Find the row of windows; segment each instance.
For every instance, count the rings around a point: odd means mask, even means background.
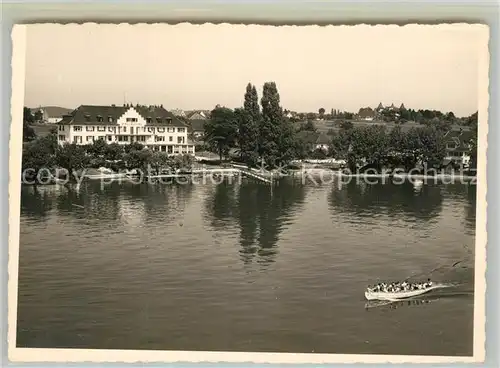
[[[155,136],[155,142],[165,142],[167,137],[163,136]],[[177,143],[181,144],[185,143],[185,137],[181,136],[183,137],[177,137]],[[169,142],[173,142],[173,137],[171,136],[169,136],[168,139]]]
[[[158,117],[154,119],[154,120],[159,124],[164,123],[171,123],[173,119],[167,118],[162,118]],[[112,123],[116,122],[116,118],[110,115],[109,115],[106,120],[108,123]],[[100,115],[96,115],[96,121],[99,122],[104,122],[104,117]],[[131,117],[133,118],[126,118],[126,122],[136,122],[139,120],[136,118]],[[88,122],[92,121],[91,120],[91,116],[87,114],[85,116],[85,120]],[[153,119],[152,117],[147,117],[145,122],[152,123]]]
[[[127,142],[129,141],[129,136],[119,136],[114,137],[110,135],[108,136],[88,136],[84,138],[86,138],[86,142],[91,143],[95,140],[106,140],[110,142],[114,141],[123,142]],[[81,136],[73,136],[73,143],[83,143],[83,137]],[[142,142],[146,142],[146,136],[136,136],[134,141]],[[178,137],[177,144],[186,144],[184,137]],[[166,142],[165,137],[156,137],[155,142]],[[66,135],[59,135],[58,138],[59,141],[66,141]],[[173,142],[173,138],[174,137],[170,136],[168,142]],[[132,138],[130,138],[130,141],[132,141]]]
[[[101,126],[86,126],[85,131],[89,132],[97,131],[104,132],[107,130],[109,132],[127,132],[128,127],[124,126],[115,126],[111,127]],[[167,132],[172,133],[176,132],[176,127],[135,127],[135,132],[139,134],[139,131],[145,132],[156,133],[154,132],[162,133]],[[82,126],[73,125],[73,131],[78,132],[84,131]],[[178,127],[177,130],[178,133],[186,133],[186,128],[182,127]],[[65,131],[65,125],[59,125],[59,131]],[[134,135],[134,127],[130,127],[130,133]]]

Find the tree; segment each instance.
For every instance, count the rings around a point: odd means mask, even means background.
[[[237,108],[235,112],[238,128],[238,139],[240,160],[250,166],[254,166],[258,160],[258,125],[254,120],[250,112],[243,108]]]
[[[478,136],[478,111],[466,118],[466,123],[471,127],[472,135],[469,144],[469,153],[471,158],[469,165],[472,168],[477,168],[477,156]]]
[[[308,120],[315,120],[317,116],[316,115],[315,113],[311,112],[306,114],[305,113],[305,118]]]
[[[323,118],[325,113],[325,109],[324,108],[320,108],[318,111],[319,113],[319,117],[322,118]]]
[[[343,130],[348,130],[353,128],[354,126],[352,122],[348,121],[342,121],[340,124],[340,128]]]
[[[417,129],[418,140],[420,141],[421,153],[421,162],[426,163],[428,168],[439,168],[441,165],[446,153],[446,151],[443,131],[431,126],[427,126],[422,128]]]
[[[24,142],[33,140],[36,138],[36,134],[34,130],[31,126],[34,122],[34,117],[29,108],[25,107],[24,106],[23,113],[23,140]]]
[[[390,155],[390,160],[393,166],[393,167],[403,165],[406,171],[413,169],[421,158],[422,153],[420,137],[418,129],[414,128],[411,129],[407,132],[403,132],[400,126],[396,126],[389,134],[389,144],[391,148]]]
[[[348,129],[341,129],[337,135],[333,136],[332,143],[332,149],[330,153],[337,158],[346,159],[349,169],[354,173],[358,167],[365,167],[369,166],[374,168],[380,170],[385,163],[387,163],[389,151],[389,139],[384,126],[376,125],[371,125],[364,127],[356,127]]]
[[[139,156],[143,158],[147,155],[145,160],[149,164],[156,174],[160,174],[163,169],[168,168],[172,169],[172,161],[168,154],[164,152],[159,152],[159,151],[144,153],[149,151],[139,151]]]
[[[66,169],[69,175],[69,179],[74,179],[74,173],[85,168],[89,163],[90,160],[88,155],[87,155],[84,147],[76,144],[77,143],[71,143],[58,147],[55,157],[55,161],[56,165],[62,168]]]
[[[27,143],[23,146],[22,163],[22,170],[34,178],[39,174],[40,170],[45,169],[51,170],[55,162],[55,155],[57,148],[57,138],[50,134],[46,136]]]
[[[87,146],[87,152],[91,155],[97,158],[102,158],[105,156],[107,149],[107,145],[105,141],[101,139],[97,139],[99,140],[96,140],[91,144]]]
[[[214,150],[218,152],[221,162],[223,157],[228,155],[231,148],[235,147],[236,140],[238,132],[238,124],[234,111],[228,108],[222,107],[217,107],[211,111],[211,117],[205,125],[205,139]]]
[[[260,118],[261,118],[257,91],[255,87],[249,83],[246,88],[246,92],[244,98],[244,104],[243,109],[236,109],[235,113],[238,124],[238,139],[240,151],[240,157],[242,161],[252,166],[256,164],[258,157],[258,137],[259,133],[258,129]]]
[[[106,145],[106,149],[104,155],[105,159],[109,161],[118,161],[122,159],[123,159],[124,150],[124,146],[117,144],[119,143],[112,142],[114,143],[108,144]]]
[[[300,126],[299,131],[311,131],[315,132],[317,130],[313,121],[309,120],[308,121]]]
[[[123,160],[125,161],[127,169],[137,169],[146,172],[148,164],[152,161],[153,152],[149,150],[131,150],[123,155]]]
[[[266,82],[263,87],[263,95],[261,99],[262,111],[262,118],[259,127],[260,138],[259,145],[259,151],[260,155],[268,166],[272,168],[279,164],[285,164],[294,158],[294,154],[297,148],[297,142],[292,123],[284,119],[282,107],[280,105],[280,97],[275,82]]]
[[[143,150],[144,146],[144,145],[139,142],[136,141],[129,144],[130,145],[125,145],[124,148],[124,152],[127,153],[128,153],[135,150],[138,151],[139,151]]]
[[[194,161],[192,156],[188,154],[183,154],[185,155],[179,155],[175,156],[172,162],[172,165],[174,169],[179,170],[190,170],[192,167]]]
[[[23,110],[23,122],[25,122],[29,124],[33,124],[35,121],[34,117],[31,111],[32,110],[27,107],[24,107]]]
[[[37,123],[39,123],[43,122],[43,112],[41,110],[37,110],[34,115],[34,121]]]

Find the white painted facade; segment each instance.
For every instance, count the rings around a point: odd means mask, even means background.
[[[100,139],[108,143],[117,143],[121,145],[127,145],[134,142],[138,142],[151,149],[164,152],[171,154],[194,154],[194,144],[188,141],[188,134],[187,127],[175,126],[168,126],[160,124],[155,125],[154,121],[148,122],[131,106],[115,123],[105,120],[109,117],[102,116],[102,122],[81,124],[73,123],[68,125],[60,124],[58,128],[58,144],[73,143],[81,145],[91,144],[96,140]]]
[[[465,166],[469,165],[471,158],[470,154],[468,149],[464,149],[464,147],[461,147],[460,142],[458,138],[454,138],[453,140],[446,143],[446,154],[445,159],[453,160],[454,161],[460,163]]]
[[[59,117],[51,117],[47,118],[47,123],[51,124],[55,124],[59,122],[63,118]]]

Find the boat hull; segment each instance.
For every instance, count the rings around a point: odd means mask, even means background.
[[[368,300],[386,300],[391,301],[412,298],[424,294],[432,290],[440,288],[445,287],[444,285],[435,285],[427,288],[409,291],[401,292],[365,292],[365,298]]]

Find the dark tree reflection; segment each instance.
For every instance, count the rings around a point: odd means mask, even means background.
[[[466,228],[470,234],[475,234],[476,221],[477,191],[477,185],[467,185],[466,187],[467,191],[466,196],[467,200],[466,205],[465,218]]]
[[[339,187],[335,184],[329,196],[329,200],[332,211],[348,214],[351,216],[358,216],[363,217],[375,213],[379,214],[382,213],[394,218],[398,218],[402,216],[413,220],[426,222],[438,216],[442,209],[443,196],[439,185],[427,184],[419,188],[415,188],[411,183],[405,183],[401,185],[396,185],[391,183],[379,184],[370,184],[363,182],[357,183],[353,181]]]
[[[48,186],[44,187],[26,186],[21,186],[21,193],[20,203],[21,207],[21,213],[32,219],[38,220],[42,220],[46,217],[48,213],[53,207],[53,201],[56,194],[50,189],[54,189]]]
[[[260,183],[244,182],[240,185],[224,183],[217,185],[212,196],[207,202],[207,209],[210,215],[210,223],[213,228],[222,230],[230,225],[236,224],[240,230],[239,239],[241,247],[240,254],[244,263],[250,263],[255,259],[260,263],[266,264],[274,261],[277,253],[276,247],[281,233],[294,213],[296,208],[304,203],[306,191],[305,186],[290,181],[284,180],[275,184],[272,189],[268,186]]]
[[[37,218],[45,216],[48,211],[54,207],[57,209],[58,215],[71,217],[88,221],[95,221],[96,224],[109,222],[118,224],[124,221],[123,216],[130,216],[136,218],[142,218],[149,223],[156,223],[165,224],[177,222],[191,199],[193,188],[192,184],[139,184],[114,182],[102,185],[100,181],[84,181],[81,185],[61,186],[49,186],[37,188],[31,187],[23,188],[21,192],[21,209],[23,214]]]

